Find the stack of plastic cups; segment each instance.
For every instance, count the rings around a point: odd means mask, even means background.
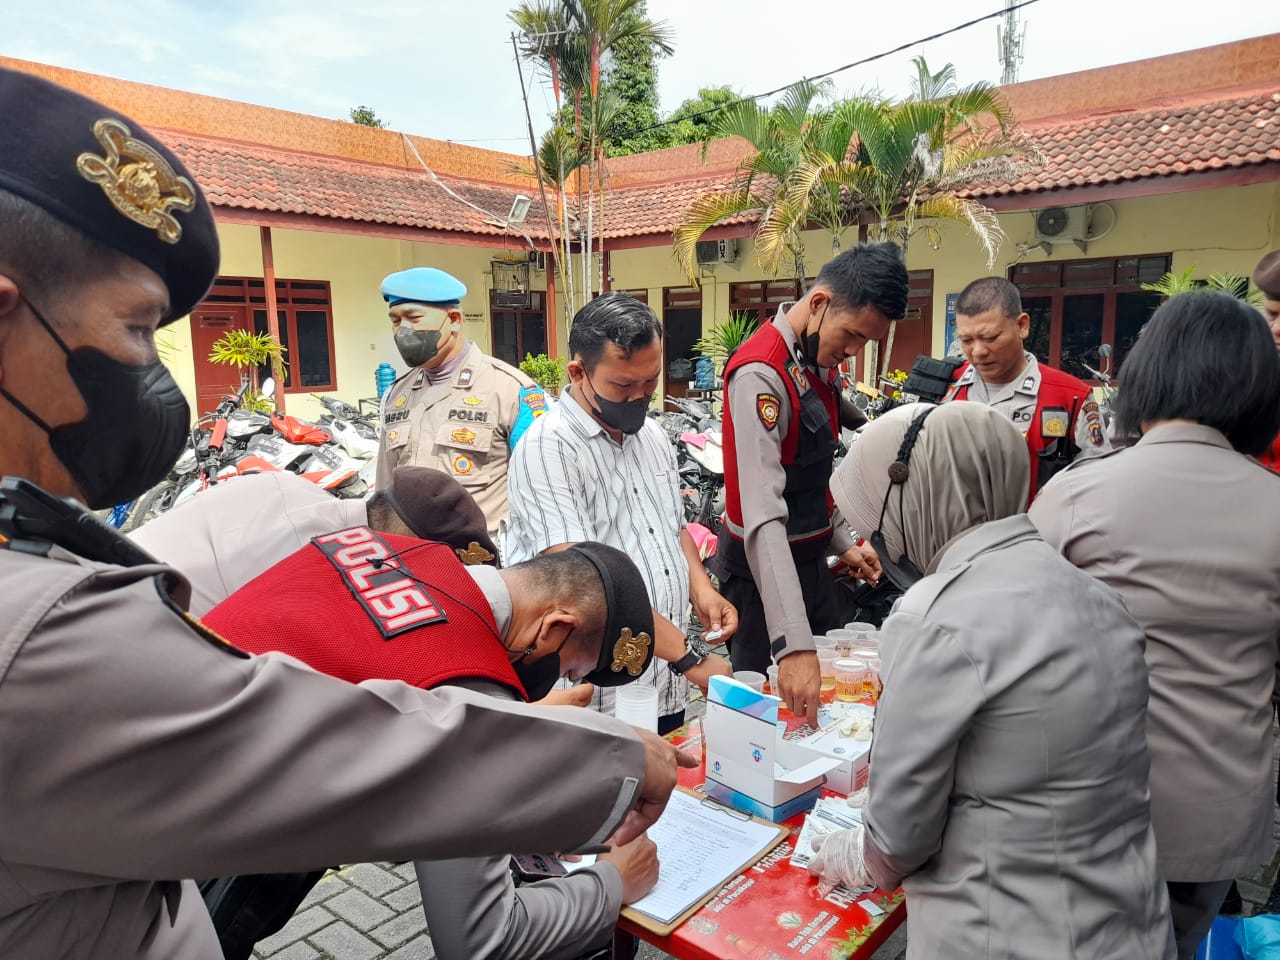
[[[821,681],[820,694],[830,694],[835,688],[835,662],[841,655],[834,649],[818,649],[818,656],[821,673]]]
[[[778,682],[779,672],[779,668],[776,664],[772,664],[767,669],[767,688],[770,693],[775,696],[780,696],[780,692]]]

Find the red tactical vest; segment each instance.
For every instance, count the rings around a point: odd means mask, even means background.
[[[368,527],[355,527],[316,538],[215,606],[202,621],[236,646],[254,654],[277,651],[293,656],[320,672],[354,683],[375,679],[394,679],[427,689],[459,678],[480,678],[494,681],[527,698],[501,643],[493,615],[484,595],[449,545],[371,531]]]
[[[1280,472],[1280,435],[1278,435],[1269,449],[1263,453],[1258,457],[1259,461],[1265,466],[1275,472]]]
[[[725,368],[726,393],[734,372],[748,363],[764,363],[780,375],[787,393],[780,401],[789,404],[788,430],[782,441],[781,462],[787,475],[783,495],[788,511],[786,529],[793,556],[799,561],[823,555],[831,539],[833,503],[828,487],[839,436],[838,398],[833,384],[835,370],[830,372],[828,381],[796,362],[784,338],[771,322],[757,330],[734,354]],[[751,576],[742,540],[744,528],[740,495],[742,478],[736,453],[735,429],[729,404],[725,404],[723,422],[725,465],[726,522],[721,532],[718,554],[728,571],[741,576]],[[812,393],[811,408],[819,401],[826,420],[806,426],[801,412],[804,395]],[[758,405],[768,405],[764,396],[757,398]]]
[[[1041,380],[1034,414],[1025,435],[1030,455],[1031,476],[1028,504],[1051,477],[1071,463],[1078,451],[1074,441],[1077,417],[1090,398],[1091,388],[1081,380],[1054,368],[1038,364]],[[1043,436],[1041,412],[1047,408],[1062,408],[1068,413],[1067,436],[1060,438]],[[968,399],[969,385],[957,387],[943,402]],[[970,366],[964,362],[953,374],[953,382],[961,378]]]

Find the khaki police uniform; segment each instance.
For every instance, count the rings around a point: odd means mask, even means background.
[[[184,616],[186,581],[160,564],[127,568],[91,563],[55,548],[50,557],[0,549],[0,845],[0,957],[91,960],[221,960],[210,917],[190,877],[311,870],[330,863],[498,855],[513,850],[569,849],[608,837],[630,805],[644,772],[644,748],[628,727],[608,717],[573,708],[530,708],[455,689],[425,691],[394,680],[352,684],[319,673],[284,655],[241,657]],[[591,757],[590,764],[554,763],[554,757]]]
[[[385,396],[383,407],[383,432],[380,445],[376,485],[389,485],[392,471],[399,465],[427,466],[446,472],[471,494],[485,514],[491,536],[508,514],[507,473],[510,452],[531,420],[545,413],[546,403],[540,388],[520,370],[485,354],[473,343],[468,343],[456,373],[446,383],[430,384],[425,369],[414,369],[394,383]]]

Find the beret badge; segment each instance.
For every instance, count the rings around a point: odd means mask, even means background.
[[[130,129],[118,120],[103,117],[94,124],[93,133],[104,149],[105,157],[86,152],[77,157],[76,167],[83,178],[99,185],[117,211],[145,228],[154,229],[161,240],[175,245],[182,236],[182,226],[173,215],[173,211],[190,212],[196,205],[196,189],[189,179],[176,173],[166,159],[149,145],[132,137]]]
[[[642,632],[634,637],[630,628],[623,628],[614,646],[611,667],[612,672],[619,672],[625,668],[630,676],[637,677],[643,672],[651,639],[648,633]]]

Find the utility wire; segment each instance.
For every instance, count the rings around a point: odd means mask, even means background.
[[[798,80],[768,91],[735,99],[727,103],[684,116],[678,120],[668,120],[616,134],[614,139],[624,139],[685,121],[717,113],[742,103],[751,102],[779,94],[803,83],[824,79],[853,68],[871,63],[924,44],[964,30],[988,20],[1004,17],[1008,13],[1039,2],[1039,0],[1021,0],[1019,2],[930,35],[905,43],[886,51]]]

